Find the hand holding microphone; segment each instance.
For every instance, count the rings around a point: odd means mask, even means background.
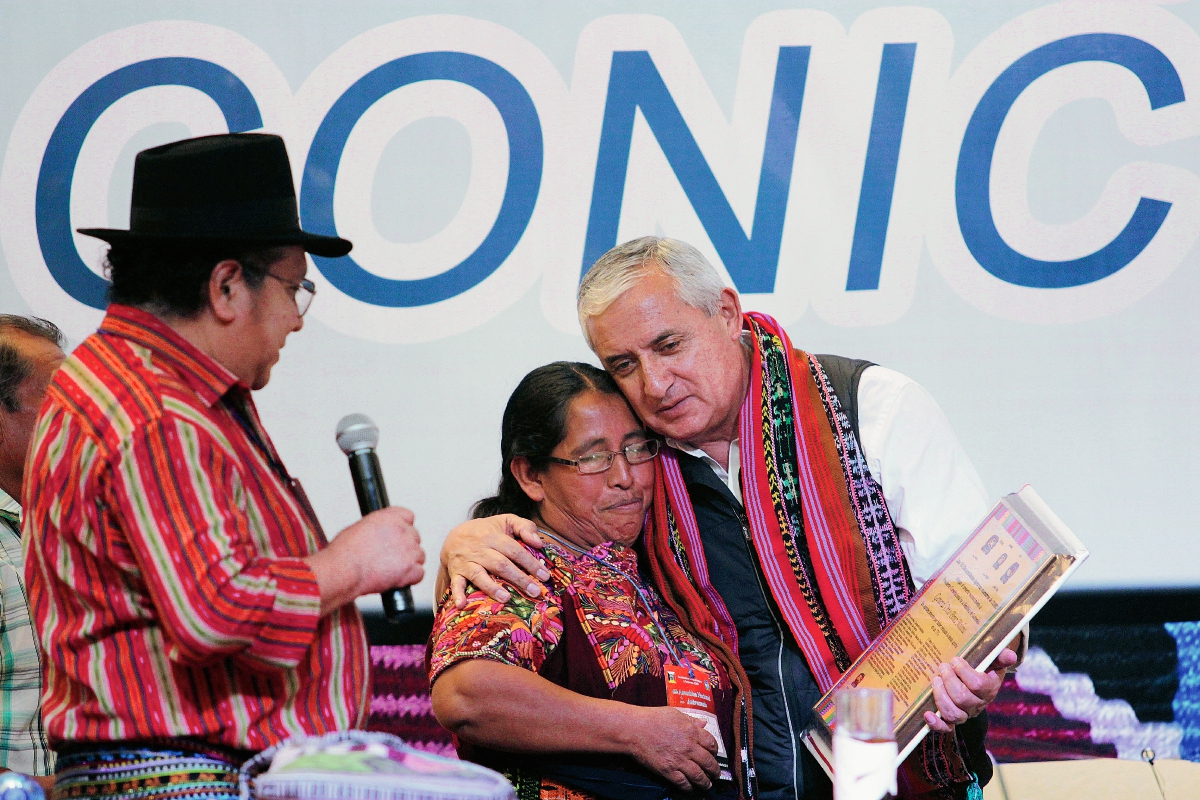
[[[402,613],[412,613],[415,608],[408,584],[418,582],[423,576],[424,553],[419,546],[419,537],[412,525],[414,518],[408,509],[390,508],[376,449],[380,431],[370,418],[362,414],[351,414],[342,418],[337,425],[336,437],[339,447],[347,455],[363,521],[349,528],[335,541],[356,528],[355,544],[363,549],[367,591],[381,591],[386,616],[392,620]],[[377,587],[373,584],[393,577],[395,581]],[[415,547],[415,554],[408,553]],[[399,569],[401,574],[392,575]]]

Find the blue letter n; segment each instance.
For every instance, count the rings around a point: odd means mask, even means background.
[[[810,51],[808,46],[780,47],[751,233],[747,237],[647,51],[614,51],[602,129],[581,274],[616,243],[636,112],[639,108],[739,292],[768,293],[774,290]]]

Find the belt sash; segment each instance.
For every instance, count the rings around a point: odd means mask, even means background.
[[[135,798],[139,800],[236,800],[240,798],[239,773],[242,760],[215,749],[113,743],[109,746],[77,747],[59,754],[52,800],[116,800],[120,798]]]

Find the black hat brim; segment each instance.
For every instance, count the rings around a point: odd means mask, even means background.
[[[126,230],[95,228],[76,229],[78,233],[103,240],[111,244],[135,243],[156,244],[173,244],[196,243],[240,245],[271,247],[295,245],[314,255],[333,258],[347,255],[353,247],[351,241],[338,237],[325,236],[298,231],[276,234],[266,234],[249,237],[215,237],[179,236],[138,233]]]

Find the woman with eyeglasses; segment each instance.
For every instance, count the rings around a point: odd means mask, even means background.
[[[638,542],[653,499],[658,441],[644,429],[606,372],[582,363],[557,362],[529,372],[510,397],[501,422],[502,477],[497,495],[475,504],[474,518],[511,514],[535,521],[543,548],[534,551],[549,574],[535,600],[508,586],[508,601],[500,604],[470,585],[462,609],[446,593],[435,621],[428,652],[434,714],[456,736],[460,755],[506,773],[522,799],[620,798],[737,797],[726,755],[734,752],[734,691],[721,658],[683,625],[657,592]]]

